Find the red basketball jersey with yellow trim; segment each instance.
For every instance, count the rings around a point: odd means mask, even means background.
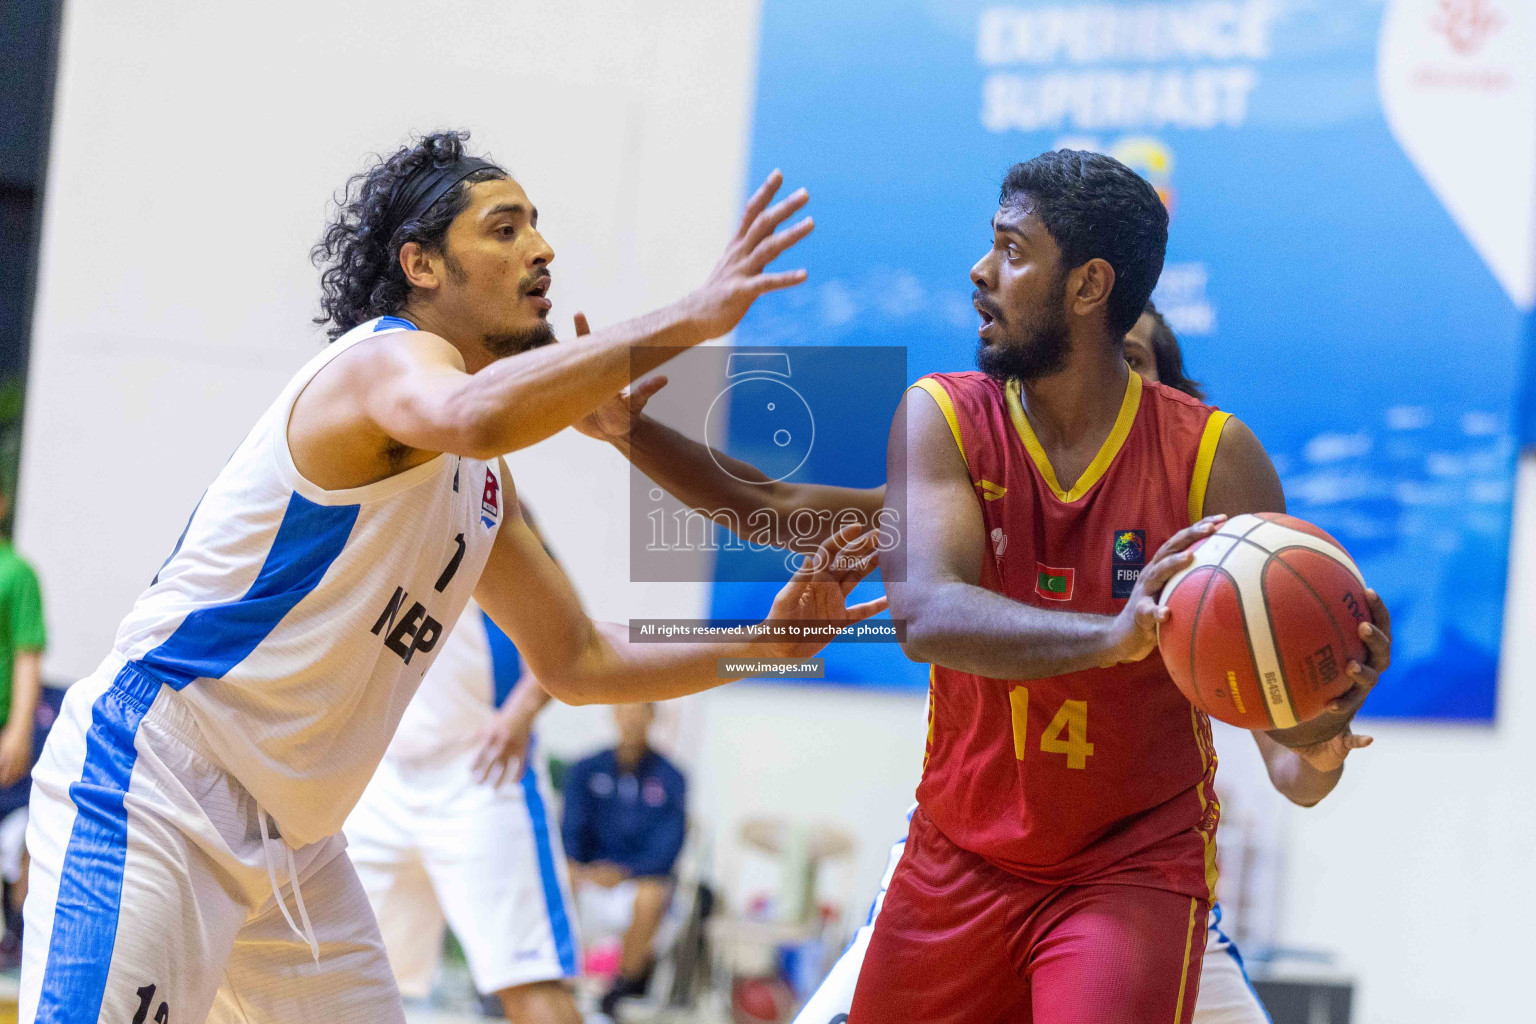
[[[1216,764],[1208,720],[1179,692],[1155,651],[1144,661],[1026,681],[1004,681],[934,666],[930,692],[930,740],[918,801],[947,838],[1012,873],[1051,884],[1112,881],[1148,885],[1209,899],[1215,882],[1214,837],[1219,811],[1213,787]],[[1112,615],[1122,610],[1142,566],[1165,541],[1201,515],[1206,480],[1226,414],[1132,373],[1115,426],[1095,460],[1070,490],[1063,491],[1022,410],[1017,383],[1005,386],[981,372],[935,374],[917,382],[942,407],[965,460],[988,533],[980,585],[1020,602],[1046,609]]]

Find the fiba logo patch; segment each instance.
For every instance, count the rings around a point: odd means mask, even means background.
[[[1129,598],[1146,562],[1146,538],[1144,529],[1125,529],[1115,531],[1113,536],[1111,558],[1112,597],[1116,599]]]

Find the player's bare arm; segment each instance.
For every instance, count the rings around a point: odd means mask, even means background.
[[[812,656],[829,642],[827,638],[794,643],[630,643],[626,635],[592,622],[567,578],[520,517],[509,514],[498,534],[476,593],[478,603],[514,642],[544,689],[557,699],[572,704],[666,700],[713,688],[740,676],[721,677],[717,671],[717,659],[803,658]],[[875,533],[850,529],[831,537],[777,595],[765,620],[770,623],[807,620],[853,624],[885,609],[885,598],[847,606],[847,595],[875,566]],[[511,477],[502,466],[502,479],[509,507],[515,499]]]
[[[0,728],[0,786],[9,786],[25,776],[31,766],[35,716],[42,685],[42,651],[17,651],[14,657],[11,703],[5,728]]]
[[[636,468],[678,500],[746,540],[804,552],[813,551],[850,521],[872,526],[883,505],[884,488],[855,488],[771,480],[758,468],[692,439],[643,413],[648,400],[668,383],[665,375],[643,379],[607,401],[574,425],[585,435],[608,442],[626,456]],[[578,336],[589,333],[586,318],[578,312],[574,319]]]
[[[803,552],[811,552],[849,521],[872,526],[884,503],[884,488],[855,488],[771,480],[754,466],[715,450],[643,414],[635,419],[624,443],[620,447],[637,469],[688,507],[696,510],[747,540]]]
[[[1177,534],[1153,557],[1121,615],[1107,616],[1038,609],[979,586],[988,537],[968,472],[941,411],[928,393],[908,391],[896,415],[906,422],[905,445],[896,429],[888,454],[887,508],[906,508],[904,544],[883,555],[893,617],[907,625],[903,649],[909,658],[992,678],[1035,679],[1145,658],[1155,644],[1156,607],[1149,596],[1189,561],[1186,548],[1216,529],[1215,520],[1206,520]]]
[[[1391,661],[1391,616],[1375,590],[1365,590],[1372,621],[1359,625],[1359,634],[1368,652],[1364,664],[1352,662],[1345,668],[1353,686],[1328,706],[1328,711],[1316,718],[1289,729],[1269,731],[1267,735],[1283,746],[1296,750],[1306,764],[1322,764],[1331,772],[1334,759],[1340,771],[1345,754],[1369,743],[1369,738],[1354,736],[1349,724]],[[1233,417],[1225,423],[1213,462],[1203,512],[1230,516],[1246,513],[1285,512],[1284,491],[1271,461],[1251,429]]]
[[[739,227],[718,264],[700,288],[668,307],[564,344],[543,347],[498,359],[481,347],[434,333],[429,298],[453,278],[445,257],[408,242],[400,251],[401,269],[421,303],[422,330],[390,333],[356,346],[319,373],[296,402],[289,428],[290,445],[299,470],[321,486],[334,489],[357,486],[390,476],[443,452],[486,459],[536,443],[586,415],[635,377],[653,369],[678,350],[730,331],[759,295],[803,282],[804,270],[767,272],[767,265],[812,231],[809,217],[780,232],[779,227],[808,201],[804,189],[771,203],[783,179],[776,171],[750,200]],[[461,244],[495,247],[497,234],[484,239],[474,232],[505,232],[518,256],[508,259],[507,273],[540,277],[553,254],[537,235],[525,203],[492,204],[489,215],[459,230],[469,236]]]

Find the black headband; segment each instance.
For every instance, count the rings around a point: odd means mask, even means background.
[[[473,157],[463,157],[450,164],[423,170],[404,183],[389,206],[385,221],[389,230],[382,235],[386,239],[392,239],[395,232],[408,221],[423,215],[447,192],[467,177],[479,171],[489,169],[502,173],[498,166],[488,161]]]

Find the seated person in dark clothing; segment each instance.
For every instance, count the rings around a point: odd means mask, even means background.
[[[650,748],[647,736],[654,717],[653,704],[615,705],[613,711],[619,734],[618,747],[585,758],[570,768],[564,786],[563,840],[579,905],[589,927],[596,923],[592,918],[607,918],[623,929],[620,971],[601,1008],[611,1015],[619,998],[642,993],[651,964],[653,941],[672,895],[672,871],[684,841],[686,828],[686,784],[683,775],[669,761]]]

